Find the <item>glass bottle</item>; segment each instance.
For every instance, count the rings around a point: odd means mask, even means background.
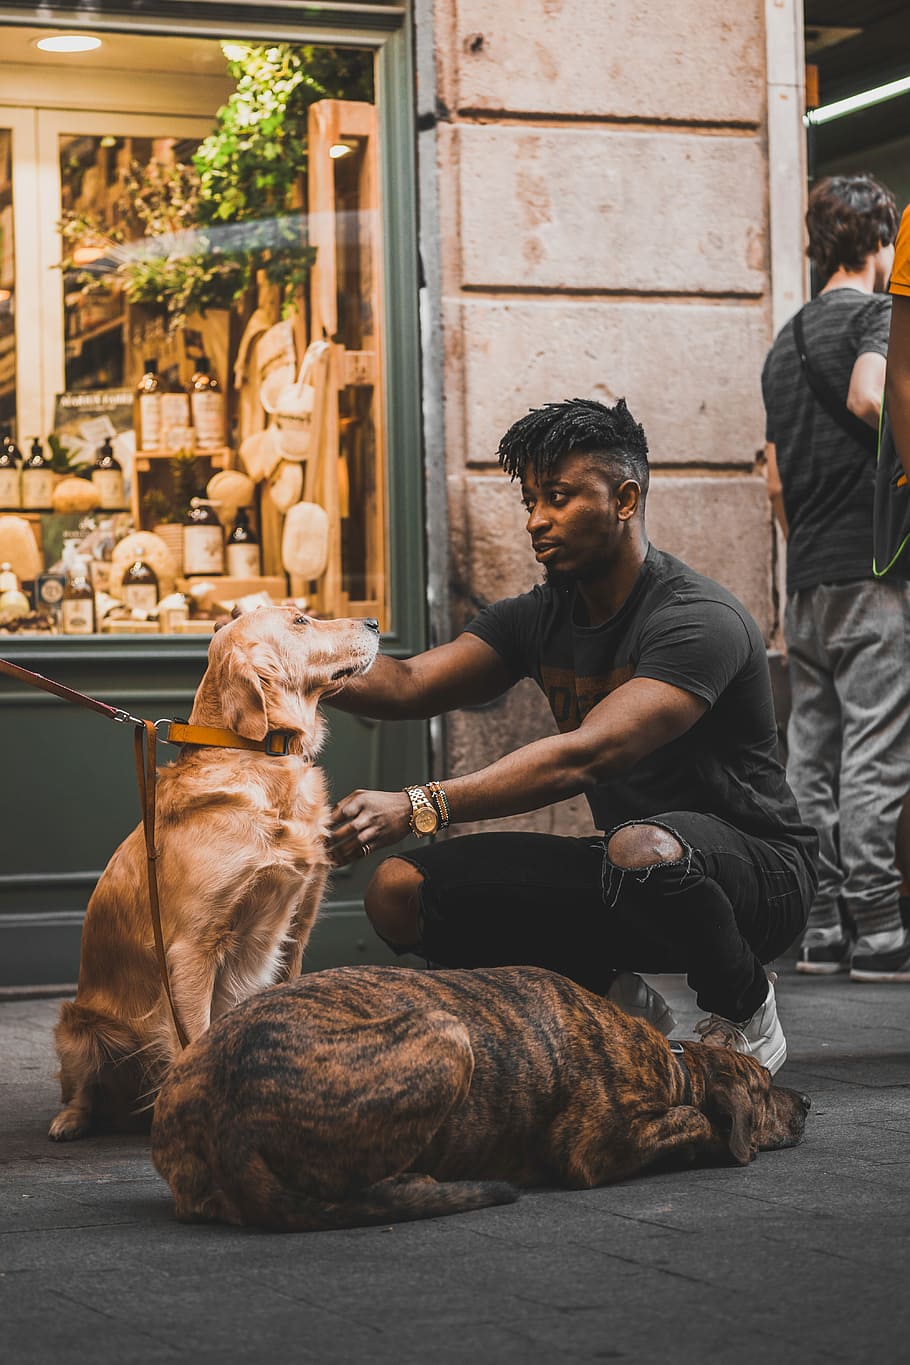
[[[224,397],[217,379],[210,372],[210,361],[203,355],[198,360],[190,385],[190,400],[196,447],[200,451],[221,450],[225,441],[225,420]]]
[[[85,635],[94,633],[95,629],[94,593],[88,577],[87,561],[81,556],[71,556],[61,604],[61,629],[64,634],[75,635]]]
[[[248,510],[240,507],[237,511],[235,524],[228,538],[226,548],[226,568],[228,576],[240,578],[254,578],[260,576],[260,552],[258,540],[249,523]]]
[[[0,509],[7,510],[21,508],[21,491],[18,452],[8,433],[6,433],[0,446]]]
[[[175,450],[187,448],[190,443],[189,433],[192,424],[189,392],[177,381],[172,385],[163,389],[161,398],[162,449]]]
[[[159,587],[157,575],[150,565],[138,557],[126,570],[123,575],[120,597],[124,604],[132,610],[147,613],[153,612],[157,606],[159,594]]]
[[[40,441],[36,436],[32,443],[29,455],[24,461],[21,473],[21,505],[24,510],[47,510],[51,509],[53,490],[55,481],[50,460],[44,454]]]
[[[110,437],[106,437],[98,452],[91,476],[98,500],[98,507],[103,510],[118,510],[124,508],[124,485],[122,467],[114,455]]]
[[[191,499],[189,509],[184,519],[183,540],[183,569],[185,575],[220,575],[224,573],[224,543],[222,527],[212,503],[199,495]]]
[[[156,451],[161,449],[163,444],[163,401],[162,388],[158,373],[158,359],[148,358],[143,361],[143,373],[136,387],[135,418],[134,424],[136,428],[136,448],[140,451]]]

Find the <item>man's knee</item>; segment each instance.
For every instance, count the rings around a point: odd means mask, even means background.
[[[386,859],[380,864],[367,887],[364,896],[365,911],[377,935],[396,947],[409,948],[418,946],[421,938],[420,907],[420,893],[424,878],[419,869],[405,860],[394,856]]]
[[[679,839],[668,830],[660,826],[643,823],[622,826],[610,838],[607,845],[607,855],[614,866],[629,870],[650,867],[660,863],[678,862],[684,855],[684,849]]]

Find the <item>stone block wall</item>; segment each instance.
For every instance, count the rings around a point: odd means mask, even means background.
[[[568,397],[625,398],[648,435],[654,469],[647,524],[653,541],[726,584],[748,605],[770,643],[775,631],[771,522],[760,462],[764,428],[758,377],[771,332],[764,0],[521,0],[422,0],[416,10],[422,122],[421,158],[432,158],[433,203],[422,190],[423,233],[434,237],[431,288],[440,355],[435,497],[430,483],[430,531],[448,536],[439,590],[448,632],[458,631],[480,603],[527,589],[539,575],[527,543],[518,492],[499,472],[495,457],[499,436],[531,406]],[[452,772],[474,769],[551,727],[539,697],[520,692],[480,713],[450,718],[441,769]],[[587,826],[579,802],[539,816],[539,828],[574,830]]]

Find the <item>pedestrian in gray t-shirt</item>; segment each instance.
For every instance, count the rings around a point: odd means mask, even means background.
[[[788,776],[803,818],[819,831],[820,882],[802,944],[798,970],[811,973],[846,971],[859,980],[910,980],[910,946],[901,924],[895,849],[896,823],[910,774],[910,587],[903,579],[876,580],[872,566],[872,515],[875,475],[875,436],[883,391],[890,311],[886,290],[894,254],[897,214],[892,193],[868,176],[825,178],[811,192],[807,217],[810,256],[824,282],[820,293],[783,327],[769,353],[762,373],[770,496],[787,539],[787,602],[784,628],[788,649],[792,699],[788,738]]]

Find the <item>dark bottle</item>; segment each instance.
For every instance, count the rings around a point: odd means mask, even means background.
[[[110,437],[106,437],[98,451],[91,477],[98,500],[98,507],[103,510],[119,510],[124,508],[124,487],[122,467],[114,455]]]
[[[50,510],[52,503],[53,490],[55,481],[50,460],[44,454],[40,441],[36,436],[32,443],[29,455],[24,461],[21,473],[21,504],[24,510]]]
[[[0,448],[0,509],[8,510],[21,508],[21,491],[18,452],[9,435],[5,433]]]
[[[159,586],[157,574],[144,560],[136,559],[123,574],[120,596],[124,604],[132,610],[147,613],[153,612],[157,607],[159,595]]]
[[[217,379],[210,372],[210,361],[203,355],[197,362],[190,384],[190,400],[196,447],[200,451],[220,450],[225,442],[225,414],[224,397]]]
[[[74,556],[71,562],[72,566],[68,573],[61,603],[61,629],[64,634],[92,634],[95,630],[95,610],[94,593],[88,578],[87,560],[80,556]]]
[[[143,373],[137,385],[135,393],[135,417],[134,424],[137,434],[136,448],[140,451],[156,451],[162,447],[162,388],[158,373],[158,359],[150,358],[143,361]]]
[[[184,518],[183,543],[183,566],[185,575],[220,575],[224,573],[224,540],[222,527],[212,503],[201,496],[192,497],[189,510]]]
[[[247,508],[238,508],[235,524],[228,538],[226,549],[226,565],[227,573],[230,577],[245,578],[254,578],[260,576],[260,552],[258,540],[249,523]]]

